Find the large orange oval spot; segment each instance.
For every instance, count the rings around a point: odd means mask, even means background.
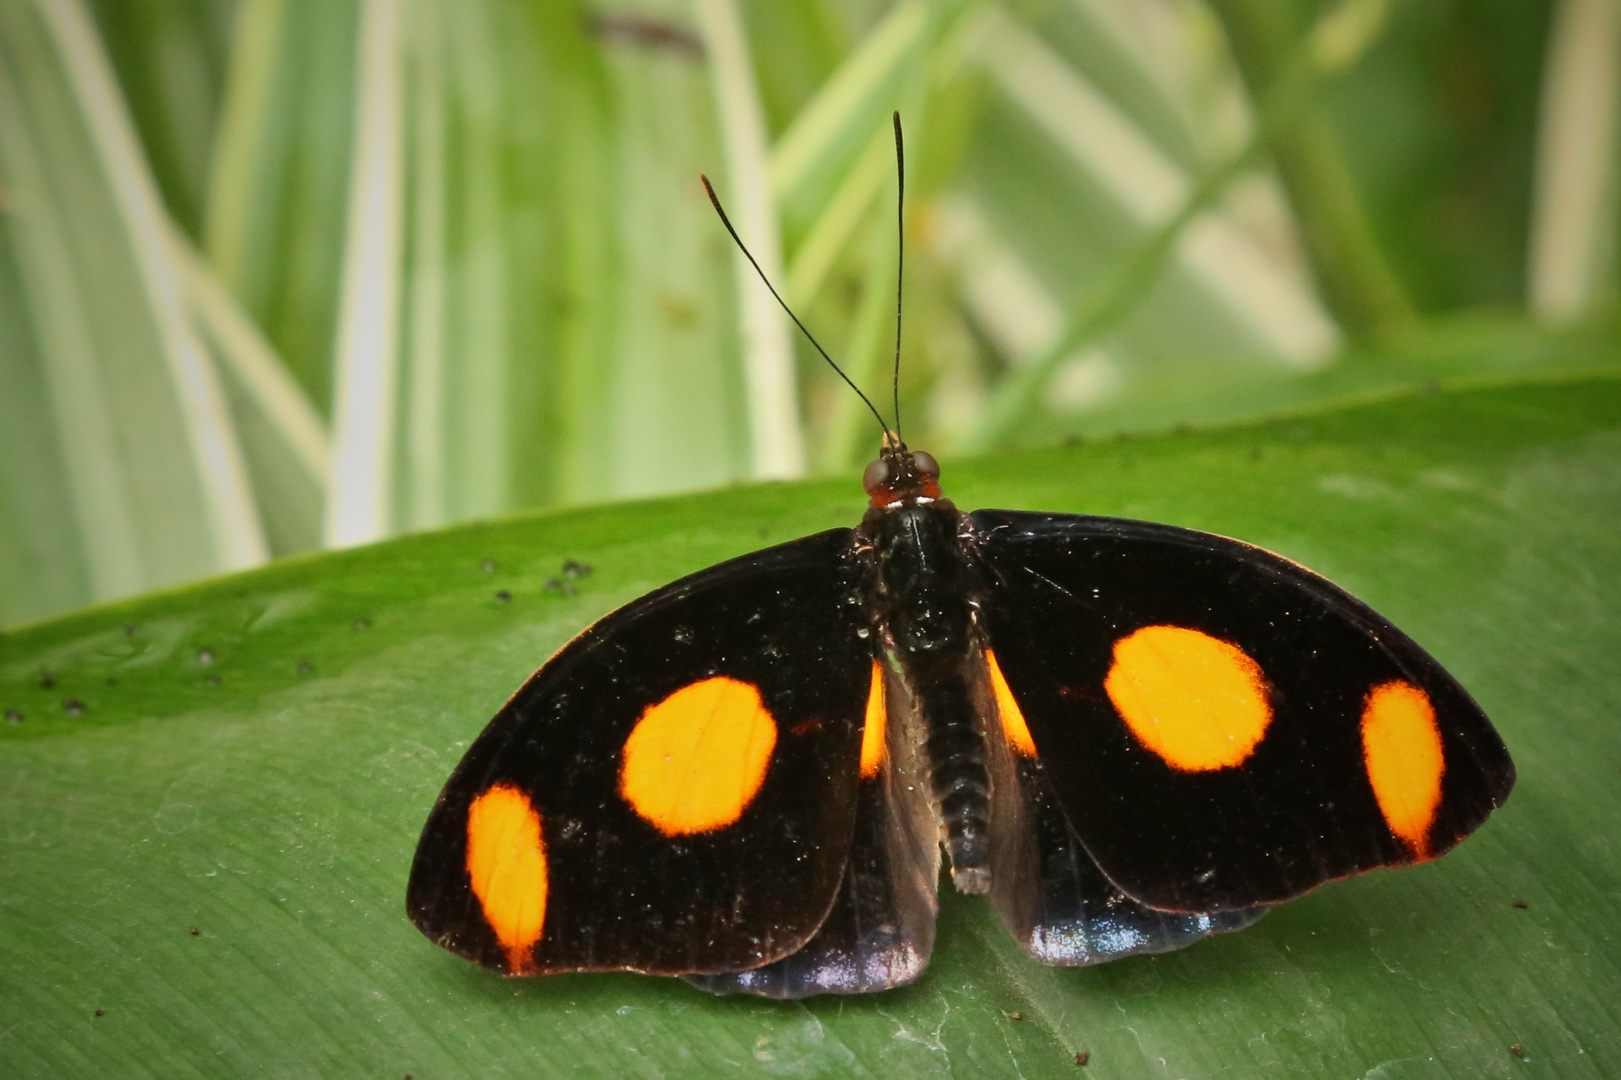
[[[1193,629],[1163,625],[1142,628],[1115,643],[1113,662],[1104,684],[1107,694],[1138,740],[1177,770],[1204,771],[1236,766],[1246,760],[1264,735],[1272,717],[1266,685],[1259,666],[1238,647]]]
[[[509,973],[520,974],[529,968],[532,947],[542,934],[547,903],[548,881],[546,852],[539,815],[521,789],[508,784],[496,784],[475,798],[468,811],[466,862],[473,892],[481,904],[485,918],[508,957]]]
[[[719,829],[737,820],[755,796],[765,775],[777,737],[776,725],[755,686],[726,677],[714,677],[686,686],[646,710],[624,745],[619,792],[640,815],[669,837]]]
[[[872,676],[863,730],[860,755],[860,776],[864,779],[871,779],[877,775],[885,757],[885,733],[887,716],[883,669],[881,664],[875,660],[872,666]]]
[[[986,648],[985,653],[995,702],[1004,734],[1016,751],[1026,757],[1036,758],[1037,750],[1025,720],[1000,669],[999,664],[992,650]]]
[[[1361,725],[1366,770],[1381,811],[1391,830],[1421,859],[1428,856],[1428,834],[1439,805],[1445,764],[1441,737],[1431,703],[1422,690],[1401,680],[1379,685],[1367,695]]]

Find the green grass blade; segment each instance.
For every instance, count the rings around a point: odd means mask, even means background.
[[[873,119],[887,115],[892,105],[888,92],[925,43],[931,31],[931,21],[942,17],[919,0],[907,0],[894,8],[859,44],[798,114],[773,148],[771,168],[773,186],[786,215],[796,220],[809,219],[837,186],[850,160],[867,146]]]
[[[1112,197],[1127,218],[1150,231],[1174,219],[1198,186],[1110,101],[1042,41],[1007,18],[990,18],[984,42],[986,67],[1006,95]],[[1338,332],[1306,282],[1282,265],[1240,226],[1216,209],[1189,223],[1176,245],[1176,257],[1196,284],[1256,338],[1256,345],[1305,370],[1324,361],[1338,346]]]
[[[40,8],[103,175],[107,178],[155,330],[190,454],[192,481],[197,484],[218,567],[236,569],[259,564],[269,555],[230,412],[211,364],[186,317],[179,274],[168,241],[171,225],[92,21],[79,0],[52,0]]]
[[[1614,4],[1589,0],[1570,0],[1559,5],[1548,43],[1538,141],[1528,290],[1530,306],[1537,314],[1553,322],[1570,322],[1588,313],[1615,290],[1614,241],[1621,176],[1617,151],[1618,120],[1621,116],[1621,11]]]
[[[346,209],[354,131],[358,5],[356,0],[243,0],[228,67],[205,216],[204,248],[224,281],[262,328],[296,378],[325,415],[331,413],[334,344],[342,280]]]
[[[396,425],[400,362],[398,353],[403,203],[403,89],[401,77],[404,0],[361,0],[355,127],[343,260],[344,267],[335,347],[332,446],[322,538],[327,547],[341,547],[370,542],[395,531]]]
[[[751,55],[735,0],[698,0],[697,9],[713,85],[731,195],[731,217],[763,274],[777,288],[783,280],[780,227],[768,175],[767,132]],[[757,278],[753,267],[740,251],[735,259],[743,366],[753,476],[763,479],[803,476],[805,463],[791,333],[795,332],[776,300]]]
[[[188,318],[179,272],[167,244],[170,223],[143,162],[90,23],[76,6],[11,5],[0,12],[0,60],[7,91],[0,95],[0,163],[11,209],[6,230],[14,322],[7,365],[28,388],[17,407],[37,410],[26,448],[19,446],[13,476],[21,503],[38,508],[11,525],[34,556],[6,572],[19,588],[6,594],[4,620],[36,615],[64,601],[110,597],[264,560],[266,543],[224,392]]]
[[[807,1076],[1076,1076],[1075,1053],[1091,1055],[1084,1075],[1102,1078],[1245,1076],[1603,1080],[1621,1070],[1614,1002],[1621,998],[1621,944],[1606,933],[1621,872],[1612,836],[1621,825],[1614,701],[1620,678],[1621,377],[1614,375],[1408,396],[1221,430],[948,463],[947,490],[961,503],[1141,516],[1241,536],[1309,564],[1373,603],[1447,664],[1491,715],[1519,763],[1519,788],[1477,836],[1437,863],[1338,882],[1279,908],[1254,928],[1172,954],[1074,970],[1044,968],[1023,956],[982,901],[944,895],[936,960],[915,988],[869,997],[784,1003],[709,998],[673,981],[608,974],[504,981],[424,941],[403,916],[404,881],[419,828],[441,783],[478,729],[538,661],[601,613],[679,575],[766,543],[855,520],[864,502],[854,477],[510,519],[320,555],[31,627],[0,639],[0,707],[21,716],[0,724],[7,857],[0,865],[0,949],[25,977],[0,982],[0,1071],[8,1076],[239,1075],[266,1067],[311,1074],[709,1076],[725,1070]],[[597,568],[572,599],[542,587],[569,556]]]
[[[265,135],[275,128],[277,66],[288,29],[288,0],[241,0],[236,13],[231,52],[212,158],[204,235],[209,257],[224,282],[236,292],[246,291],[255,238],[249,226],[255,202],[264,196],[257,174],[265,167],[272,148]]]
[[[202,236],[202,220],[232,26],[239,5],[208,0],[151,0],[134,4],[113,0],[87,0],[114,68],[153,173],[170,213],[194,242]]]
[[[328,469],[329,441],[325,422],[261,332],[186,238],[175,229],[170,235],[171,253],[183,280],[189,313],[214,356],[241,437],[247,466],[264,519],[272,551],[280,556],[320,546],[325,484]]]

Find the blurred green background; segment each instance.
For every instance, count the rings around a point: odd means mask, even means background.
[[[1621,7],[1610,0],[937,0],[456,0],[3,0],[0,4],[0,626],[312,549],[349,545],[522,507],[608,500],[761,479],[847,471],[873,452],[877,431],[741,266],[696,181],[706,171],[791,303],[876,400],[886,401],[895,272],[892,108],[908,127],[907,321],[901,401],[909,442],[947,454],[1228,420],[1455,378],[1600,367],[1616,362],[1617,107],[1621,102]]]

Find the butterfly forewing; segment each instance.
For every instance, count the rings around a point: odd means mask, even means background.
[[[408,913],[425,934],[463,956],[506,973],[624,969],[659,973],[726,972],[759,967],[799,950],[823,923],[845,873],[855,825],[862,726],[872,660],[848,530],[834,530],[726,562],[643,597],[599,621],[543,665],[494,718],[448,781],[423,831],[408,888]]]
[[[1513,787],[1513,764],[1483,713],[1451,676],[1395,627],[1338,588],[1285,559],[1235,541],[1170,526],[1067,515],[980,511],[969,516],[985,582],[978,613],[1000,668],[1023,717],[1057,803],[1091,859],[1126,895],[1153,908],[1202,913],[1248,908],[1289,898],[1333,877],[1439,856],[1479,825]]]

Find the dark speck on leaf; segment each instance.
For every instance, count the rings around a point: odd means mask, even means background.
[[[1515,1057],[1524,1059],[1525,1055],[1525,1051],[1523,1045],[1518,1043],[1510,1045],[1510,1051]]]
[[[39,684],[42,689],[51,689],[55,687],[56,681],[54,674],[46,668],[39,668]]]
[[[300,659],[297,664],[297,671],[301,674],[311,674],[314,670],[312,663],[306,659]]]
[[[547,591],[559,593],[564,596],[575,596],[577,590],[572,582],[552,577],[545,582],[544,587]]]
[[[200,936],[200,930],[198,926],[193,925],[188,927],[188,931],[191,936]]]
[[[97,1007],[94,1011],[94,1016],[99,1017],[105,1015],[105,1009]]]
[[[215,657],[211,649],[205,648],[198,652],[196,658],[198,663],[205,666],[210,665],[214,662]]]
[[[373,622],[368,618],[361,617],[355,620],[353,624],[354,629],[359,630],[365,630],[371,628]]]
[[[1075,1054],[1075,1064],[1078,1066],[1084,1066],[1088,1064],[1090,1057],[1090,1053],[1086,1051],[1082,1051]]]
[[[77,699],[70,698],[63,701],[63,708],[66,713],[71,716],[78,716],[83,714],[85,710],[85,705]]]
[[[1022,1013],[1016,1010],[1009,1013],[1009,1019],[1016,1021],[1023,1020]]]
[[[481,568],[484,573],[494,573],[498,567],[496,561],[492,559],[487,558],[481,561]]]
[[[494,598],[498,603],[505,604],[510,602],[512,598],[512,594],[507,590],[499,590],[494,594]]]
[[[568,578],[582,578],[588,576],[594,571],[590,565],[578,562],[572,559],[567,559],[562,565],[562,573]]]
[[[12,709],[5,712],[5,717],[8,722],[14,724],[21,723],[24,719],[24,714],[18,710]]]
[[[1514,900],[1511,905],[1517,909],[1525,910],[1529,908],[1529,904],[1528,901],[1522,900]]]

